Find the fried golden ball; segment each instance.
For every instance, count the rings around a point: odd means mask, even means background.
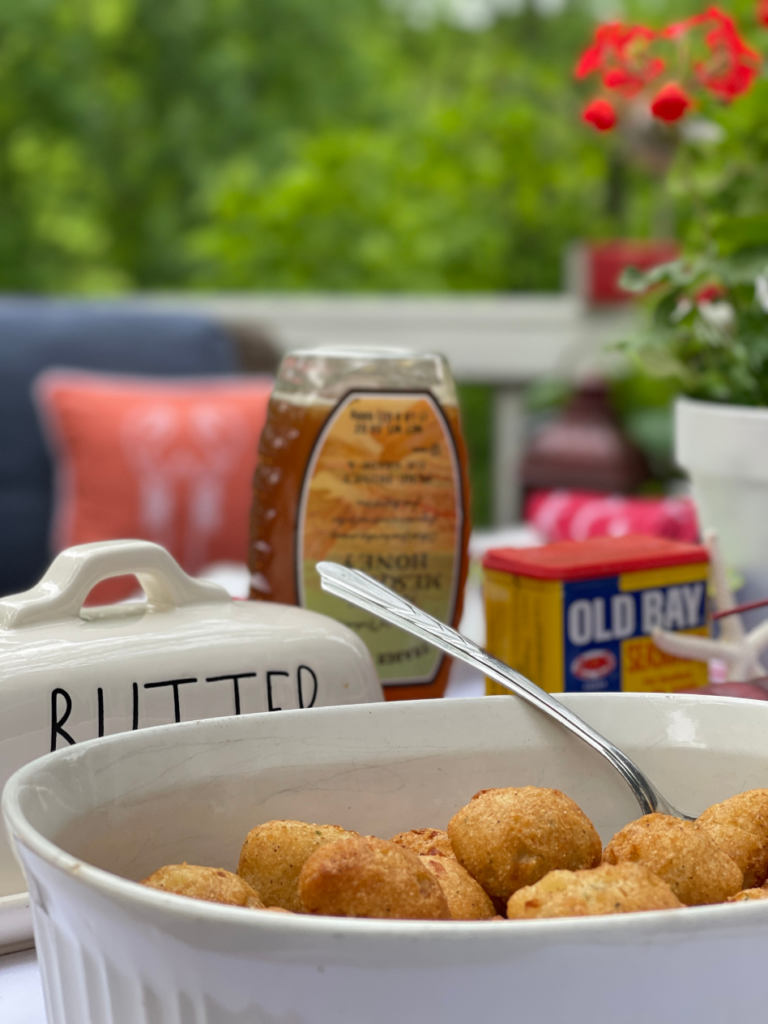
[[[617,865],[604,864],[591,870],[567,871],[562,870],[552,871],[534,885],[517,890],[508,900],[507,913],[508,919],[524,919],[606,915],[679,908],[683,906],[668,884],[640,864],[624,862]]]
[[[699,822],[714,821],[730,824],[748,831],[755,831],[768,837],[768,789],[752,789],[738,794],[708,808],[699,818]]]
[[[300,913],[303,909],[298,892],[298,880],[301,869],[309,856],[316,850],[327,843],[357,835],[336,825],[319,825],[290,820],[275,820],[259,825],[248,833],[241,851],[237,873],[260,893],[266,904]]]
[[[447,899],[434,875],[419,856],[397,844],[376,838],[359,836],[333,842],[315,851],[304,864],[299,879],[299,891],[305,912],[345,917],[412,919],[450,919]]]
[[[739,794],[709,808],[700,816],[697,822],[717,845],[734,859],[744,874],[744,889],[761,886],[768,877],[768,790],[762,789]]]
[[[178,865],[165,865],[140,882],[145,886],[200,900],[255,909],[266,909],[257,891],[239,876],[223,869],[182,863]]]
[[[743,874],[735,861],[717,845],[697,823],[680,820],[672,816],[654,813],[629,823],[614,836],[606,848],[603,857],[605,863],[614,864],[630,861],[642,864],[666,881],[681,901],[690,906],[722,902],[743,888]]]
[[[454,857],[450,857],[440,854],[423,854],[419,857],[429,868],[437,880],[445,896],[451,916],[455,920],[475,920],[492,919],[496,912],[491,900],[482,888],[469,874]]]
[[[759,888],[751,888],[743,890],[734,895],[729,897],[725,902],[729,903],[768,899],[768,890],[764,886]]]
[[[533,787],[482,790],[449,821],[448,834],[457,859],[490,896],[505,902],[518,889],[535,883],[550,871],[558,869],[578,870],[598,866],[602,850],[600,839],[592,823],[574,801],[558,790]]]
[[[448,857],[455,858],[454,853],[447,832],[441,830],[429,828],[423,828],[399,833],[392,837],[391,841],[419,855],[428,855],[441,854]]]

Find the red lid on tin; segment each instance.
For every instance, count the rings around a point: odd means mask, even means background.
[[[618,538],[593,538],[582,541],[565,541],[552,543],[536,548],[500,548],[488,550],[483,560],[484,568],[542,579],[561,580],[575,580],[617,575],[621,573],[654,569],[677,565],[709,561],[707,547],[654,537],[637,535]]]

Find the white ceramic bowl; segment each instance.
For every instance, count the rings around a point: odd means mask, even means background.
[[[520,922],[397,922],[264,914],[194,901],[140,887],[133,882],[162,864],[182,861],[235,868],[242,839],[254,824],[278,817],[335,823],[382,836],[420,826],[440,826],[480,788],[530,784],[560,787],[580,803],[606,838],[639,812],[623,783],[595,753],[517,699],[498,697],[463,701],[431,701],[293,711],[216,720],[128,733],[62,750],[19,770],[3,795],[5,817],[27,873],[50,1024],[403,1024],[487,1022],[645,1024],[717,1024],[765,1020],[765,965],[768,958],[768,901],[602,918]],[[768,703],[662,695],[569,695],[562,699],[636,759],[673,803],[694,813],[745,788],[768,787]]]

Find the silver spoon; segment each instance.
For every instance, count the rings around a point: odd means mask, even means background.
[[[360,571],[329,562],[319,562],[316,567],[324,590],[374,614],[409,633],[424,639],[449,654],[481,670],[511,692],[532,704],[578,736],[609,761],[629,785],[644,815],[657,812],[692,821],[694,817],[676,809],[666,800],[636,764],[623,752],[556,699],[519,673],[487,653],[474,643],[380,583]]]

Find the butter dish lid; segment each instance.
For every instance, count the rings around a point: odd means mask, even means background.
[[[633,572],[710,561],[706,546],[648,536],[630,535],[618,538],[592,538],[582,541],[561,541],[534,548],[498,548],[489,550],[483,560],[483,568],[546,580],[570,581],[617,575],[626,572]]]

